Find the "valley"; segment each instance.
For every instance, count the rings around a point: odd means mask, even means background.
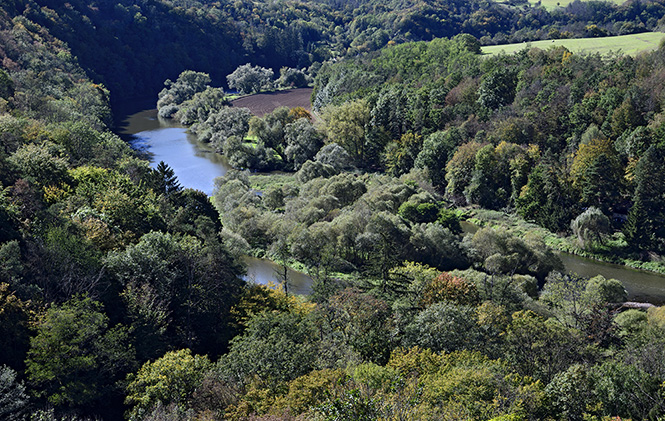
[[[665,181],[665,6],[662,0],[543,2],[476,0],[282,0],[278,1],[130,0],[98,1],[0,0],[0,337],[0,418],[15,421],[422,420],[657,420],[665,417]]]

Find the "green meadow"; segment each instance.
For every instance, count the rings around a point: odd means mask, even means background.
[[[513,44],[486,46],[482,47],[483,54],[498,54],[502,52],[509,54],[519,51],[525,48],[534,47],[545,49],[557,46],[562,46],[574,53],[598,53],[605,54],[618,51],[633,56],[641,52],[654,50],[658,48],[661,42],[665,37],[665,33],[657,32],[646,32],[644,33],[610,37],[546,40]]]
[[[541,0],[540,2],[532,0],[528,2],[535,6],[539,3],[548,10],[552,10],[558,7],[565,7],[574,0]],[[625,2],[625,0],[608,0],[616,4],[621,4]]]

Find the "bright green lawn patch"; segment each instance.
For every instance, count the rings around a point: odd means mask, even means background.
[[[541,0],[540,2],[535,0],[530,0],[529,3],[534,6],[539,3],[544,7],[548,10],[552,10],[558,7],[565,7],[574,0]],[[616,4],[621,4],[625,2],[625,0],[608,0]]]
[[[270,186],[280,187],[286,184],[295,184],[295,173],[262,173],[258,174],[254,174],[250,175],[250,183],[253,189],[261,191],[266,191]]]
[[[568,39],[536,41],[532,42],[491,46],[486,46],[482,47],[483,54],[497,54],[503,51],[507,54],[511,54],[529,47],[536,47],[542,49],[546,49],[557,46],[563,46],[573,53],[585,53],[589,54],[596,53],[605,54],[620,51],[621,53],[634,56],[641,52],[648,51],[652,51],[658,48],[661,42],[665,37],[665,33],[657,32],[647,32],[643,33],[611,37]]]

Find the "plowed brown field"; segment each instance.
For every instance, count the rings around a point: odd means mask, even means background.
[[[234,100],[230,103],[235,107],[247,107],[255,115],[261,117],[271,112],[277,107],[284,106],[292,108],[300,106],[311,112],[311,106],[310,99],[313,88],[301,88],[269,93],[256,94]]]

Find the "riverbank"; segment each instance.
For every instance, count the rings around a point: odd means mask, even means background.
[[[621,281],[628,293],[630,300],[661,305],[665,302],[665,271],[662,264],[658,262],[640,262],[618,257],[613,258],[609,256],[587,252],[576,246],[576,239],[571,236],[567,237],[559,236],[535,224],[525,221],[518,216],[496,211],[466,208],[464,214],[468,218],[463,225],[466,232],[472,232],[479,227],[490,227],[509,231],[518,236],[522,237],[535,234],[544,240],[547,245],[553,249],[557,250],[567,272],[590,278],[599,275]],[[613,239],[613,246],[616,247],[616,242],[622,239]],[[631,265],[626,263],[641,263]],[[648,270],[652,267],[657,270]],[[608,242],[607,248],[611,247]]]
[[[617,233],[593,251],[582,249],[577,243],[577,239],[573,236],[560,236],[532,223],[526,221],[516,215],[503,212],[480,209],[471,209],[467,211],[469,216],[468,221],[482,227],[487,226],[506,229],[519,235],[525,235],[530,232],[538,234],[545,242],[551,248],[559,251],[597,261],[611,264],[625,266],[629,268],[665,275],[665,262],[659,261],[651,261],[647,262],[628,257],[625,251],[625,242],[621,233]]]
[[[116,132],[124,138],[135,149],[141,151],[150,162],[151,167],[155,168],[162,160],[174,170],[180,184],[184,187],[200,190],[210,196],[214,190],[214,179],[224,175],[231,167],[225,157],[210,150],[209,146],[198,141],[197,137],[176,121],[159,118],[156,109],[146,109],[126,116],[118,121]]]
[[[459,211],[461,217],[480,226],[491,226],[509,230],[520,236],[535,232],[553,249],[568,253],[576,258],[566,258],[567,270],[589,277],[599,274],[622,280],[633,300],[657,303],[665,302],[665,278],[657,273],[665,273],[665,268],[656,265],[655,269],[645,274],[630,268],[649,269],[650,262],[627,262],[621,266],[611,265],[618,263],[617,259],[597,258],[591,262],[584,259],[598,257],[577,248],[572,237],[560,237],[534,224],[527,222],[516,216],[500,212],[468,208]],[[193,135],[187,133],[185,128],[169,120],[158,119],[155,109],[140,112],[127,117],[127,121],[121,122],[123,134],[138,137],[151,157],[154,166],[162,159],[173,168],[183,186],[198,189],[210,195],[214,187],[213,178],[225,174],[229,167],[221,155],[209,153]],[[282,188],[284,185],[293,183],[293,173],[255,173],[250,176],[251,187],[259,192]],[[290,262],[289,266],[297,271],[306,272],[303,266]],[[264,270],[271,282],[275,280],[274,273]]]

